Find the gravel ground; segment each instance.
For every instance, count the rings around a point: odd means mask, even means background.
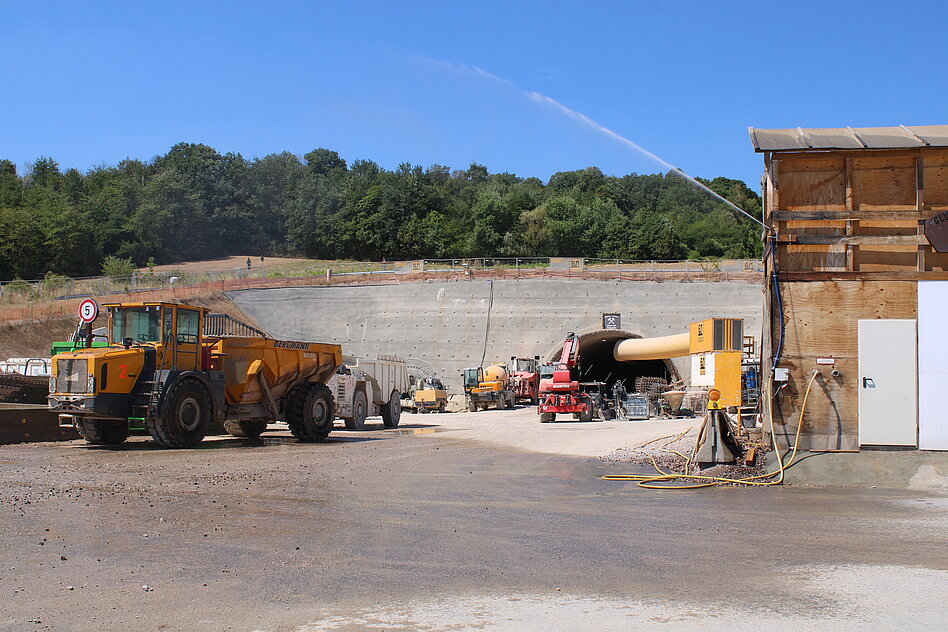
[[[654,469],[655,464],[665,472],[674,473],[684,473],[687,460],[679,455],[690,456],[694,448],[698,428],[688,429],[684,434],[671,435],[666,438],[655,439],[629,447],[620,448],[600,458],[604,461],[615,463],[629,463]],[[688,473],[695,475],[735,479],[750,478],[764,473],[763,467],[756,465],[752,467],[741,465],[716,465],[707,468],[692,467]]]
[[[943,597],[948,589],[945,496],[917,492],[800,488],[716,488],[674,493],[639,489],[632,483],[605,481],[600,476],[630,467],[629,463],[530,451],[460,437],[418,416],[392,431],[374,422],[364,431],[336,431],[326,443],[300,444],[280,428],[255,441],[211,436],[196,450],[166,450],[139,436],[117,449],[92,448],[80,441],[0,447],[0,630],[139,631],[457,630],[636,630],[661,626],[668,630],[839,629],[935,629],[948,614]],[[564,424],[549,431],[567,438],[583,425]]]

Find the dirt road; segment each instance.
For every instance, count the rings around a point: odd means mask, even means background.
[[[825,488],[711,489],[695,492],[656,492],[598,479],[598,475],[630,468],[598,459],[531,452],[478,441],[431,425],[433,418],[406,415],[398,430],[336,431],[326,444],[298,444],[284,432],[270,433],[261,441],[214,437],[195,450],[165,450],[138,436],[118,450],[73,443],[0,446],[0,630],[629,630],[664,624],[666,629],[789,629],[935,629],[948,613],[942,598],[948,589],[947,497],[941,494]]]

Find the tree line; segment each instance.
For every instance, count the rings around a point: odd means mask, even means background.
[[[204,144],[179,143],[151,161],[126,159],[113,166],[98,166],[83,173],[75,169],[62,170],[54,159],[42,156],[21,174],[10,160],[0,160],[0,280],[41,278],[46,274],[86,276],[100,274],[104,260],[129,259],[137,266],[213,258],[236,254],[299,256],[324,259],[401,260],[424,258],[580,256],[613,259],[743,258],[760,256],[760,236],[754,224],[678,176],[667,174],[608,176],[595,167],[553,174],[547,183],[506,173],[491,173],[479,163],[458,171],[438,164],[426,168],[405,163],[390,171],[367,159],[349,164],[334,151],[319,148],[301,157],[285,152],[251,160],[234,153],[221,154]],[[701,182],[754,216],[760,215],[760,197],[741,181],[719,177]]]

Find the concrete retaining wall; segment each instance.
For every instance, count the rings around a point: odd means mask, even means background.
[[[603,312],[621,314],[623,330],[646,337],[684,332],[691,322],[710,317],[744,317],[746,334],[760,336],[762,295],[758,284],[747,282],[664,282],[563,279],[522,279],[485,281],[425,282],[370,286],[298,287],[237,290],[226,292],[238,307],[274,336],[283,339],[340,343],[346,355],[371,356],[380,353],[393,353],[431,367],[456,393],[460,388],[460,372],[464,367],[507,360],[512,356],[548,356],[561,345],[566,331],[584,333],[601,329]],[[686,362],[677,361],[678,369],[687,376]]]

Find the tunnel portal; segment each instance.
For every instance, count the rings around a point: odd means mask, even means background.
[[[609,393],[616,382],[622,383],[628,392],[634,392],[636,378],[642,376],[663,378],[670,383],[680,379],[678,371],[670,360],[647,360],[627,362],[621,362],[614,359],[613,352],[615,344],[622,340],[630,338],[642,338],[639,335],[619,330],[599,330],[580,334],[580,380],[584,382],[605,382]],[[559,360],[562,349],[562,343],[547,355],[546,362],[555,362]]]

